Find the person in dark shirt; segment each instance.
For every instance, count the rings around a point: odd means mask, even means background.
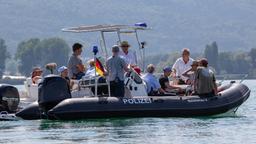
[[[66,80],[70,88],[71,90],[74,84],[74,82],[70,80],[70,78],[68,76],[68,68],[66,66],[62,66],[58,68],[58,73],[59,71],[60,76]]]
[[[159,81],[160,84],[162,89],[166,92],[179,92],[183,90],[181,88],[170,84],[169,78],[167,78],[171,75],[172,71],[171,67],[165,67],[163,70],[164,73],[162,73],[164,74],[160,76]]]
[[[196,71],[195,74],[194,88],[197,94],[201,97],[210,97],[218,94],[218,93],[215,76],[214,72],[208,67],[208,60],[206,58],[202,58],[199,62],[199,66]]]

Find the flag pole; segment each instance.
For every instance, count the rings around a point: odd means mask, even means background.
[[[96,69],[96,56],[98,52],[98,47],[97,46],[93,46],[94,60],[95,76],[95,96],[97,96],[97,82]]]

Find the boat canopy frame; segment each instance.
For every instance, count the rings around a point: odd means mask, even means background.
[[[121,39],[121,34],[126,34],[130,33],[135,34],[136,40],[138,44],[138,49],[141,62],[139,66],[143,69],[141,70],[144,71],[145,65],[145,51],[144,46],[145,42],[140,42],[138,34],[138,31],[143,30],[149,30],[152,28],[148,28],[146,24],[144,23],[138,23],[134,25],[113,25],[109,24],[99,25],[86,25],[82,26],[74,27],[63,28],[62,31],[65,32],[81,33],[96,32],[100,32],[101,39],[102,43],[100,44],[104,49],[105,52],[104,53],[106,58],[108,58],[108,53],[106,44],[105,33],[109,33],[109,32],[118,34],[117,35],[118,39],[117,43],[120,44],[122,40]]]

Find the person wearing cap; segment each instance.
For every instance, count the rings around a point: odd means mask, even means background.
[[[194,84],[195,74],[196,69],[197,71],[198,63],[200,62],[196,61],[193,61],[190,69],[183,73],[182,76],[187,77],[187,79],[186,84],[190,85]]]
[[[199,61],[200,65],[197,69],[195,73],[195,77],[194,88],[196,93],[200,96],[205,97],[209,97],[215,95],[217,95],[217,88],[216,81],[214,73],[208,66],[208,62],[206,58],[203,58]]]
[[[41,68],[39,67],[34,67],[31,74],[31,79],[33,84],[39,84],[39,83],[42,78],[42,74],[43,72]]]
[[[160,84],[162,89],[166,92],[181,92],[182,90],[181,88],[174,85],[171,85],[168,77],[171,75],[172,71],[171,67],[168,67],[168,66],[163,69],[163,74],[160,76],[159,81]]]
[[[155,71],[155,66],[153,64],[149,64],[147,67],[147,72],[146,74],[142,76],[142,78],[145,82],[147,87],[147,92],[149,96],[160,95],[160,94],[164,94],[165,92],[161,87],[161,86],[158,80],[154,74],[153,74]]]
[[[66,66],[62,66],[58,68],[58,72],[61,77],[66,80],[70,88],[72,89],[73,83],[74,85],[73,80],[72,82],[68,76],[68,68]]]
[[[120,45],[121,49],[122,49],[119,53],[120,57],[124,59],[127,64],[132,66],[132,67],[137,65],[137,57],[135,51],[133,51],[129,49],[130,45],[127,41],[122,41]]]
[[[72,47],[73,53],[71,57],[69,58],[68,63],[69,78],[74,79],[81,79],[83,75],[85,75],[84,73],[85,69],[83,65],[81,57],[80,57],[82,52],[82,48],[83,46],[79,43],[75,43]]]
[[[185,84],[187,80],[187,78],[181,75],[185,72],[191,68],[192,62],[195,61],[191,58],[190,57],[190,52],[188,48],[184,48],[182,51],[182,57],[178,58],[175,62],[172,68],[173,70],[173,78],[179,78],[178,84]]]
[[[62,66],[58,68],[58,72],[62,78],[69,80],[68,75],[68,68],[66,66]]]
[[[119,48],[117,45],[113,45],[115,46],[112,46],[112,53],[113,55],[107,59],[106,64],[106,71],[104,75],[105,75],[109,76],[107,77],[110,83],[110,85],[111,95],[117,97],[124,97],[124,72],[129,72],[129,70],[126,63],[123,59],[119,57]]]

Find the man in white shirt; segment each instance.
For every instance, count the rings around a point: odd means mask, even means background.
[[[182,76],[183,73],[192,68],[191,67],[191,66],[194,60],[191,58],[190,57],[190,52],[188,48],[184,48],[182,51],[182,57],[178,58],[174,64],[172,68],[173,70],[173,78],[177,78],[179,79],[178,84],[186,84],[186,83],[188,79],[187,77]]]
[[[119,52],[119,56],[124,59],[127,64],[132,66],[136,66],[137,64],[137,57],[135,51],[129,50],[130,45],[129,44],[127,41],[122,41],[120,46],[122,50]]]

